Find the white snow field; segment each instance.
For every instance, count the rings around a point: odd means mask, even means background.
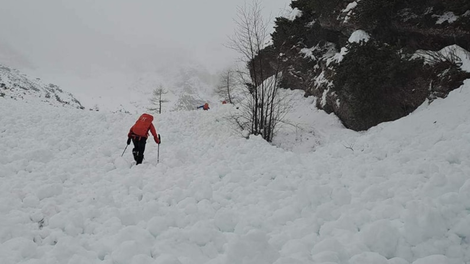
[[[448,98],[434,101],[431,105],[425,104],[414,113],[398,121],[382,124],[363,133],[357,133],[341,128],[333,116],[317,113],[313,126],[316,132],[310,135],[316,143],[315,151],[290,151],[272,146],[258,137],[245,139],[234,133],[225,117],[235,110],[229,106],[214,107],[209,111],[172,112],[157,116],[154,123],[162,138],[159,164],[157,164],[157,147],[150,136],[143,165],[132,166],[131,148],[121,158],[128,130],[139,116],[120,113],[95,112],[55,107],[35,102],[0,100],[0,264],[57,264],[364,264],[451,264],[470,263],[470,84],[468,79],[465,85],[451,93]],[[299,137],[287,137],[293,145]]]

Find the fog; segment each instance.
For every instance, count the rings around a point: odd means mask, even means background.
[[[136,72],[148,70],[170,64],[189,62],[201,63],[211,71],[215,71],[236,60],[237,55],[224,46],[233,32],[237,6],[243,5],[246,0],[190,0],[168,1],[142,0],[46,0],[42,1],[32,0],[0,0],[0,62],[13,67],[38,69],[43,72],[72,72],[77,75],[86,76],[103,71]],[[265,18],[271,16],[272,20],[287,10],[290,0],[266,0],[262,3]]]

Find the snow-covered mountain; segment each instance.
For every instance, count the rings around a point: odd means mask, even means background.
[[[79,101],[70,93],[64,91],[56,85],[52,84],[44,84],[39,78],[33,79],[17,70],[1,65],[0,66],[0,97],[17,100],[23,100],[28,102],[33,101],[38,101],[45,102],[52,105],[59,106],[63,106],[83,109],[83,107]]]
[[[159,115],[154,122],[158,132],[163,136],[159,149],[152,140],[148,141],[143,165],[132,166],[131,146],[122,158],[128,130],[138,115],[58,108],[34,101],[29,102],[0,99],[0,259],[2,264],[90,263],[95,264],[310,264],[317,263],[356,264],[470,264],[470,83],[467,79],[465,85],[449,94],[448,99],[437,99],[431,105],[425,104],[403,119],[379,125],[362,134],[344,129],[335,116],[317,111],[307,115],[313,102],[299,94],[291,94],[297,108],[290,113],[291,127],[280,132],[276,141],[291,151],[272,146],[257,136],[247,140],[235,133],[227,117],[236,109],[229,105],[215,107],[209,111],[180,111]],[[300,147],[310,143],[310,152]],[[313,121],[314,126],[305,126]]]

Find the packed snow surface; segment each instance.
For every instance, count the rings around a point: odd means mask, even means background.
[[[235,133],[226,117],[235,109],[228,105],[211,107],[211,111],[192,111],[168,113],[157,116],[154,123],[162,138],[157,165],[157,145],[149,137],[144,163],[133,167],[130,147],[122,157],[128,130],[139,116],[119,113],[96,112],[53,107],[38,103],[0,99],[0,263],[5,264],[98,264],[308,264],[451,264],[470,263],[470,87],[468,80],[465,86],[451,93],[448,98],[434,101],[431,105],[425,104],[412,114],[398,121],[382,124],[364,133],[357,133],[341,128],[333,116],[323,114],[310,124],[316,129],[308,132],[312,140],[318,139],[314,151],[290,151],[270,145],[258,137],[244,138]],[[304,145],[298,136],[276,138],[277,144],[287,139]]]

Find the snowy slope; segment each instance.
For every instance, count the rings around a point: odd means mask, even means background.
[[[0,97],[16,100],[23,100],[27,102],[32,101],[38,101],[45,102],[51,105],[59,106],[63,106],[75,108],[83,108],[81,104],[71,93],[65,92],[56,85],[52,84],[45,85],[40,79],[32,79],[26,75],[17,70],[4,66],[0,64]]]
[[[343,140],[345,145],[349,145],[352,139],[356,137],[358,133],[354,131],[345,129],[340,120],[333,114],[328,114],[324,111],[316,108],[316,99],[312,96],[305,99],[304,92],[300,90],[281,90],[279,96],[291,106],[286,112],[284,120],[277,125],[275,135],[273,140],[273,144],[286,150],[298,153],[306,153],[314,151],[320,147],[333,141],[339,140]]]
[[[342,130],[333,116],[316,115],[318,126],[314,132],[319,143],[311,153],[292,152],[271,146],[256,136],[246,140],[235,134],[225,117],[233,110],[230,106],[220,106],[217,110],[177,112],[157,116],[154,123],[162,138],[160,149],[160,165],[156,163],[157,146],[150,139],[148,143],[144,164],[130,168],[132,157],[129,149],[121,159],[128,129],[138,116],[55,108],[42,104],[0,99],[0,249],[1,263],[56,264],[68,263],[145,264],[149,263],[176,264],[220,263],[229,264],[294,264],[321,263],[354,264],[445,264],[470,263],[470,81],[464,87],[452,92],[446,100],[439,99],[403,119],[378,126],[365,133],[352,133]],[[298,116],[298,122],[312,117]],[[286,146],[297,148],[294,141]]]

